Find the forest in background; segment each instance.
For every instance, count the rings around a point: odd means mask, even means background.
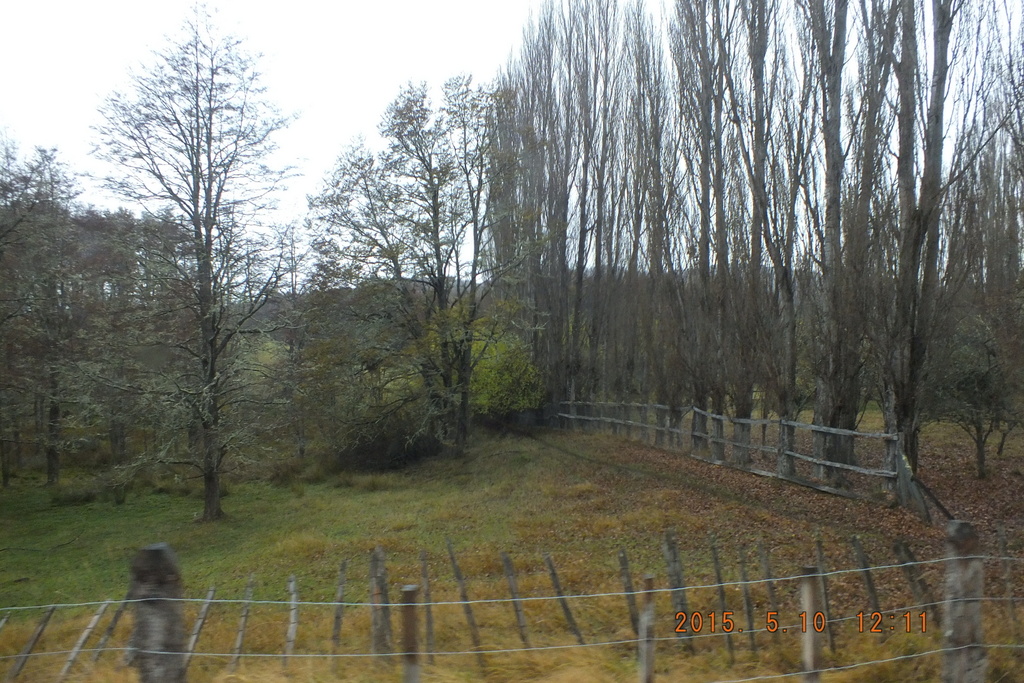
[[[0,453],[5,487],[22,467],[45,466],[49,483],[58,484],[62,466],[87,466],[117,491],[145,468],[174,468],[204,481],[204,520],[220,517],[221,477],[229,471],[280,472],[290,467],[389,467],[423,455],[461,450],[473,418],[498,418],[563,400],[649,401],[750,417],[757,412],[793,419],[809,408],[818,424],[852,430],[869,401],[880,406],[887,430],[900,433],[913,469],[928,468],[918,457],[919,428],[928,420],[954,421],[974,438],[979,477],[991,434],[1001,443],[1024,415],[1020,258],[1024,189],[1024,38],[1019,19],[1005,5],[947,0],[798,0],[700,0],[674,3],[662,21],[638,3],[574,0],[548,4],[525,30],[522,49],[490,84],[454,77],[435,94],[427,84],[405,86],[382,116],[380,144],[347,147],[305,216],[286,226],[265,225],[267,209],[290,170],[268,167],[275,134],[289,124],[260,85],[255,57],[198,13],[126,91],[112,94],[104,105],[97,149],[117,169],[107,182],[134,209],[96,211],[77,192],[74,173],[50,149],[24,153],[5,137],[0,158]],[[836,438],[822,455],[849,463],[853,451]]]

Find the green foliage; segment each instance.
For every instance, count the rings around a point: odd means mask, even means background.
[[[476,414],[491,417],[502,417],[521,411],[539,408],[542,404],[544,393],[539,371],[532,363],[528,347],[517,338],[509,336],[504,339],[488,344],[485,349],[480,343],[479,360],[471,380],[471,404]]]

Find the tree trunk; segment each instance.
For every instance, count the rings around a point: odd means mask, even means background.
[[[50,393],[48,399],[46,434],[46,451],[47,485],[58,484],[60,474],[60,453],[61,421],[61,410],[59,401],[57,397],[58,383],[55,368],[50,368]]]
[[[221,492],[220,487],[220,471],[217,454],[212,443],[206,443],[203,466],[204,496],[204,508],[202,521],[216,521],[224,516],[220,503]],[[213,435],[208,432],[204,436],[209,439]]]
[[[127,440],[125,424],[120,418],[115,417],[110,420],[108,427],[108,436],[111,452],[111,464],[114,465],[124,463],[127,453]]]
[[[989,432],[985,431],[979,423],[974,428],[973,441],[974,439],[976,454],[976,467],[978,479],[985,479],[987,475],[986,466],[986,444]]]
[[[2,430],[0,430],[0,485],[5,489],[9,487],[11,472],[11,466],[8,445]]]
[[[10,479],[11,471],[10,454],[8,446],[5,413],[2,393],[0,393],[0,485],[3,488],[8,488]]]

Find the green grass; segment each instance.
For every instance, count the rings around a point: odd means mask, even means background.
[[[444,540],[452,538],[472,599],[508,597],[499,553],[512,555],[523,595],[549,596],[553,594],[542,556],[552,553],[565,591],[576,594],[621,591],[617,552],[627,550],[636,581],[651,572],[662,587],[666,581],[660,541],[665,528],[676,529],[689,585],[715,583],[708,540],[715,534],[727,581],[739,579],[738,550],[746,545],[751,578],[761,577],[754,548],[759,541],[771,550],[775,576],[793,575],[813,560],[815,535],[823,539],[828,568],[852,567],[848,536],[858,533],[875,565],[890,563],[892,538],[909,535],[921,560],[941,556],[942,531],[922,525],[907,511],[833,497],[604,436],[541,431],[534,438],[478,434],[463,458],[430,460],[401,472],[341,475],[322,483],[283,485],[231,482],[223,505],[228,518],[213,524],[194,521],[202,505],[196,485],[168,487],[169,493],[131,491],[121,506],[104,497],[88,503],[54,505],[51,491],[29,475],[0,497],[0,607],[118,599],[127,589],[129,562],[141,546],[167,541],[178,554],[188,597],[200,597],[214,584],[221,598],[241,598],[250,571],[256,573],[256,599],[283,600],[288,576],[296,573],[302,601],[332,600],[339,562],[348,560],[348,600],[366,600],[368,553],[378,544],[386,550],[391,587],[419,582],[419,553],[426,550],[434,600],[458,599]],[[636,675],[630,647],[493,657],[489,681],[631,681]],[[621,597],[575,602],[576,616],[588,641],[632,638]],[[659,668],[672,680],[711,681],[727,668],[721,638],[705,639],[698,658],[668,652]],[[740,640],[734,677],[791,670],[799,660],[797,639],[779,650],[750,653]],[[527,618],[535,644],[570,643],[557,602],[528,603]],[[514,621],[506,604],[477,608],[485,647],[518,647]],[[255,609],[251,648],[280,652],[285,619],[274,607]],[[330,611],[309,609],[301,618],[299,651],[330,652]],[[832,604],[838,615],[852,616],[867,603],[859,576],[847,573],[830,582]],[[233,641],[237,607],[217,607],[200,643],[200,651],[224,651]],[[277,681],[280,668],[247,664],[248,677],[224,678],[222,661],[199,660],[190,680]],[[468,636],[460,609],[437,609],[439,649],[469,649]],[[60,650],[74,640],[92,610],[81,610],[56,619],[45,646]],[[835,663],[862,661],[885,653],[862,634],[844,633]],[[892,570],[875,573],[884,607],[912,604],[902,574]],[[17,614],[0,637],[0,656],[17,653],[34,623],[34,614]],[[430,680],[478,680],[472,657],[439,659]],[[351,652],[366,651],[367,615],[355,609],[346,618],[344,645]],[[932,681],[936,668],[916,661],[871,679],[879,681]],[[690,590],[691,609],[717,610],[716,592]],[[657,609],[662,636],[674,625],[667,594],[658,595]],[[353,670],[346,680],[395,679],[367,665]],[[109,663],[89,680],[132,680]],[[795,586],[780,585],[785,611],[796,614]],[[333,680],[322,665],[309,664],[300,679]],[[863,669],[824,679],[830,682],[865,680]],[[25,680],[47,680],[59,662],[49,663]],[[768,610],[764,589],[754,587],[756,614]],[[901,647],[931,647],[929,639],[907,637]],[[729,603],[742,616],[740,592],[730,588]],[[934,565],[925,572],[933,587],[942,584]],[[68,483],[71,490],[88,484],[80,480]]]

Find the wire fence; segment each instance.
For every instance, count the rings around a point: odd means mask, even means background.
[[[634,587],[624,550],[621,554],[623,589],[576,594],[562,589],[553,560],[545,555],[555,595],[519,595],[512,562],[505,564],[510,596],[469,599],[450,541],[449,550],[461,600],[430,599],[429,578],[423,565],[424,600],[390,601],[381,548],[372,553],[369,600],[343,599],[346,563],[342,563],[335,601],[298,600],[295,577],[289,583],[290,599],[254,599],[251,575],[245,598],[215,598],[213,589],[203,598],[153,594],[135,578],[124,600],[69,602],[0,608],[0,671],[6,663],[6,680],[64,680],[84,654],[96,661],[105,653],[118,654],[134,665],[147,658],[178,658],[185,669],[192,659],[237,666],[239,660],[338,661],[375,659],[407,662],[422,654],[434,658],[477,657],[484,678],[487,670],[483,658],[610,647],[638,653],[638,668],[652,672],[655,647],[670,656],[680,648],[708,653],[719,647],[712,639],[723,640],[734,662],[734,638],[748,641],[747,649],[794,646],[778,640],[781,633],[798,637],[805,655],[800,669],[740,678],[721,678],[720,683],[784,680],[823,672],[840,672],[930,657],[942,657],[944,667],[957,658],[1006,652],[1019,658],[1021,647],[1016,613],[1015,572],[1024,558],[1009,555],[1002,532],[1000,554],[977,554],[977,541],[956,551],[958,539],[950,527],[950,557],[873,565],[867,562],[856,536],[852,541],[861,566],[826,570],[819,550],[817,563],[800,572],[773,577],[765,548],[761,547],[764,577],[748,578],[743,567],[741,580],[722,580],[716,546],[712,545],[717,581],[687,585],[683,580],[674,534],[666,532],[663,547],[668,569],[667,585],[655,587],[649,575],[642,590]],[[175,647],[160,647],[134,640],[113,642],[121,616],[134,605],[136,629],[146,610],[180,610],[185,606],[200,607],[188,639],[179,633]],[[877,634],[882,638],[905,632],[922,638],[931,647],[849,662],[837,658],[836,630],[849,642],[854,634]],[[283,648],[243,646],[250,606],[287,610],[289,626]],[[516,614],[522,647],[484,646],[472,610],[511,605]],[[242,607],[234,647],[196,647],[211,607]],[[616,636],[621,627],[589,623],[586,642],[572,611],[585,612],[587,602],[605,604],[611,601],[627,604],[635,638]],[[330,652],[295,648],[300,615],[310,615],[325,608],[335,609]],[[471,647],[449,648],[435,646],[433,610],[462,608],[473,643]],[[54,612],[73,613],[99,607],[72,647],[52,640],[37,648]],[[566,626],[560,642],[531,642],[522,609],[530,605],[562,612]],[[829,585],[854,576],[864,579],[867,606],[854,613],[830,600]],[[905,574],[914,598],[882,609],[874,577],[894,574]],[[997,605],[1005,626],[1014,628],[1009,642],[979,640],[981,607]],[[367,635],[347,635],[347,652],[339,648],[343,612],[369,614],[370,648],[351,645]],[[9,642],[6,646],[3,629],[22,634],[37,612],[44,614],[23,646],[15,653]],[[925,572],[945,574],[946,595],[936,598],[920,577]],[[403,612],[403,642],[392,641],[392,612]],[[805,654],[823,649],[820,640],[826,636],[833,656],[830,664]],[[654,605],[669,598],[671,619],[654,619]],[[978,621],[977,633],[967,630],[968,643],[956,639],[964,624]],[[98,628],[107,607],[117,606],[105,629]],[[57,676],[45,661],[67,658]],[[989,583],[1002,584],[1002,590],[983,591],[987,566]],[[686,609],[695,596],[704,596],[703,608]],[[957,621],[957,628],[938,629],[939,620]],[[426,630],[426,647],[418,647],[416,635]],[[405,617],[409,610],[426,614],[426,620]],[[85,647],[93,634],[104,633],[96,644]],[[280,628],[281,612],[273,612],[270,619]],[[215,618],[228,619],[233,612],[222,609]],[[560,640],[548,630],[540,640]],[[21,630],[8,627],[12,619],[22,623]],[[576,642],[563,642],[571,633]],[[308,629],[317,628],[311,617]]]
[[[593,593],[567,594],[563,596],[529,596],[513,598],[488,598],[465,600],[450,600],[419,602],[419,606],[451,606],[501,604],[520,602],[548,602],[561,599],[580,600],[599,598],[622,598],[629,594],[637,595],[644,591],[637,590],[632,592],[616,591]],[[179,598],[160,598],[165,601],[189,604],[239,604],[289,606],[294,603],[289,600],[268,600],[237,598],[219,598],[183,597]],[[687,585],[684,590],[694,590],[763,585],[767,583],[779,583],[802,580],[804,574],[793,574],[780,577],[725,581],[718,583]],[[72,603],[54,603],[38,605],[0,607],[0,614],[37,610],[94,607],[114,602],[110,599]],[[300,601],[294,604],[304,607],[384,607],[399,608],[404,605],[400,602],[383,603],[368,601]],[[876,571],[914,567],[943,566],[949,561],[948,557],[903,563],[872,565],[869,570]],[[970,555],[959,559],[970,560],[1024,563],[1023,557],[992,555]],[[824,578],[863,573],[864,568],[847,568],[820,572]],[[1007,601],[1011,598],[983,596],[975,599],[984,602]],[[677,588],[655,588],[650,592],[657,594],[673,593]],[[129,604],[144,602],[147,598],[126,598],[118,602]]]

